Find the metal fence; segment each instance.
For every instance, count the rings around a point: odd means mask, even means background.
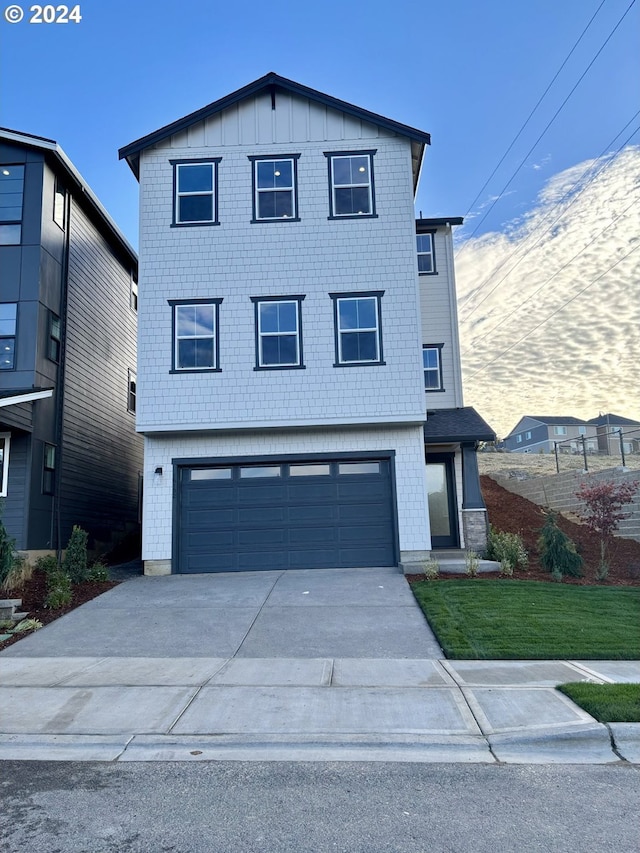
[[[628,454],[640,454],[640,428],[623,431],[623,428],[612,428],[603,436],[579,436],[559,442],[554,441],[554,450],[557,474],[561,471],[560,459],[563,458],[563,468],[576,468],[581,467],[585,471],[589,471],[589,458],[598,457],[606,457],[613,460],[620,459],[620,464],[625,467]],[[607,446],[606,450],[598,449],[589,449],[588,445],[605,438]],[[577,464],[570,465],[566,464],[568,457],[573,457]]]

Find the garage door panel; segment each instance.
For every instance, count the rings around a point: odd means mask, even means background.
[[[267,466],[227,465],[231,479],[191,477],[188,468],[181,478],[177,570],[181,572],[254,571],[259,570],[321,568],[396,564],[393,504],[388,460],[375,461],[373,471],[371,461],[356,462],[323,461],[320,476],[300,475],[303,464],[318,466],[318,462],[287,464],[274,463]]]

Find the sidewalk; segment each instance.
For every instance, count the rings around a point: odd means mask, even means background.
[[[566,681],[640,681],[640,662],[570,661],[446,661],[402,576],[390,570],[372,569],[155,578],[135,578],[0,653],[0,759],[135,761],[174,760],[390,761],[516,763],[640,763],[640,724],[601,725],[553,688]]]

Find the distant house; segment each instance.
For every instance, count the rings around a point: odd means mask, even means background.
[[[598,449],[600,453],[611,455],[620,455],[621,446],[625,453],[640,452],[640,421],[634,420],[610,413],[606,413],[589,420],[587,424],[595,426],[597,434]]]
[[[477,442],[494,440],[494,433],[473,409],[463,406],[451,231],[461,218],[414,219],[414,199],[429,134],[270,73],[235,92],[126,146],[120,151],[140,183],[140,401],[137,427],[145,436],[145,487],[143,521],[143,558],[147,574],[283,569],[416,565],[438,548],[483,548],[486,542],[487,514],[478,485]]]
[[[69,159],[55,141],[8,130],[0,129],[0,497],[4,524],[20,549],[33,554],[65,546],[74,523],[89,531],[92,545],[135,527],[138,517],[139,473],[142,469],[142,441],[135,431],[136,400],[137,256]]]
[[[533,453],[554,453],[556,443],[561,453],[575,453],[582,452],[584,439],[586,452],[593,453],[598,451],[597,429],[593,423],[570,416],[529,416],[522,418],[504,439],[503,444],[505,449],[512,452]]]

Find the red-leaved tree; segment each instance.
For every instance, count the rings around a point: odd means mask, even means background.
[[[605,580],[609,572],[608,553],[609,546],[615,533],[618,529],[620,521],[629,513],[622,508],[632,502],[639,487],[640,482],[622,483],[617,484],[609,481],[603,481],[591,484],[582,483],[575,495],[586,504],[584,512],[579,514],[589,530],[599,535],[600,539],[600,563],[596,575],[597,580]]]

